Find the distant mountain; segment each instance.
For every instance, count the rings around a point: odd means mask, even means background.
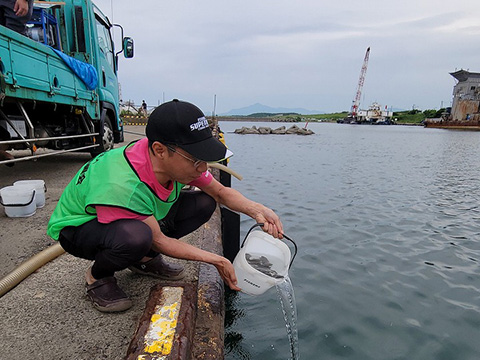
[[[275,108],[271,107],[258,103],[245,107],[237,109],[233,109],[226,113],[220,114],[218,115],[227,116],[245,116],[253,114],[264,113],[272,114],[295,113],[305,115],[320,114],[325,112],[315,110],[311,110],[300,108]]]

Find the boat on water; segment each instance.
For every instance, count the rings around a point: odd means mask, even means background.
[[[458,130],[471,130],[480,131],[480,120],[468,121],[454,121],[450,119],[434,118],[425,119],[424,126],[428,128],[438,128]]]
[[[368,110],[359,110],[357,118],[360,123],[369,123],[373,125],[388,125],[393,124],[392,116],[393,118],[393,112],[388,110],[386,105],[383,110],[377,102],[373,102],[370,106]]]
[[[393,112],[388,110],[386,105],[383,110],[379,103],[375,102],[369,106],[368,110],[359,110],[356,116],[349,116],[343,119],[337,121],[338,123],[359,124],[382,125],[390,125],[395,123],[393,119]]]
[[[440,118],[433,118],[425,119],[424,126],[431,128],[439,128],[465,130],[480,130],[480,73],[471,72],[462,69],[455,72],[449,73],[458,81],[454,87],[452,107],[448,108],[446,112],[442,114]]]

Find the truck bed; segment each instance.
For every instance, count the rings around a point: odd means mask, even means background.
[[[0,58],[1,94],[9,98],[32,100],[71,105],[78,107],[85,107],[88,113],[95,114],[96,110],[97,93],[93,90],[88,90],[86,86],[51,48],[0,25]]]

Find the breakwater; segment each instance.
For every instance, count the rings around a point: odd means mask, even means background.
[[[301,128],[295,125],[291,125],[288,129],[284,126],[282,126],[276,129],[273,129],[269,127],[261,126],[257,128],[256,126],[252,126],[251,128],[245,127],[240,128],[235,130],[234,133],[239,134],[254,134],[269,135],[267,134],[284,135],[294,134],[299,135],[311,135],[315,133],[312,130],[304,128]]]

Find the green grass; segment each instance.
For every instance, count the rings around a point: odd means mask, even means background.
[[[338,112],[336,113],[325,114],[311,115],[302,115],[302,118],[307,119],[309,120],[307,121],[331,121],[335,122],[339,119],[342,119],[348,116],[348,112]]]
[[[290,114],[276,115],[270,114],[270,121],[296,122],[305,121],[313,122],[318,121],[335,122],[339,119],[342,119],[348,116],[348,111],[340,112],[326,114],[308,115]],[[432,110],[433,109],[421,111],[416,109],[406,111],[394,112],[393,119],[399,124],[412,124],[419,125],[427,118],[440,117],[442,113],[446,109]],[[255,114],[265,116],[266,114]]]
[[[420,124],[425,120],[426,116],[423,112],[413,113],[411,112],[413,111],[405,111],[401,112],[394,112],[393,117],[393,119],[396,119],[396,122],[400,124]]]
[[[446,109],[441,109],[439,110],[427,110],[423,111],[417,110],[402,111],[398,112],[394,112],[393,119],[399,124],[420,124],[426,119],[424,118],[440,117],[441,113]],[[310,115],[300,115],[302,121],[326,121],[335,122],[339,119],[342,119],[348,116],[348,112],[347,111],[343,112],[331,113],[326,114]]]

